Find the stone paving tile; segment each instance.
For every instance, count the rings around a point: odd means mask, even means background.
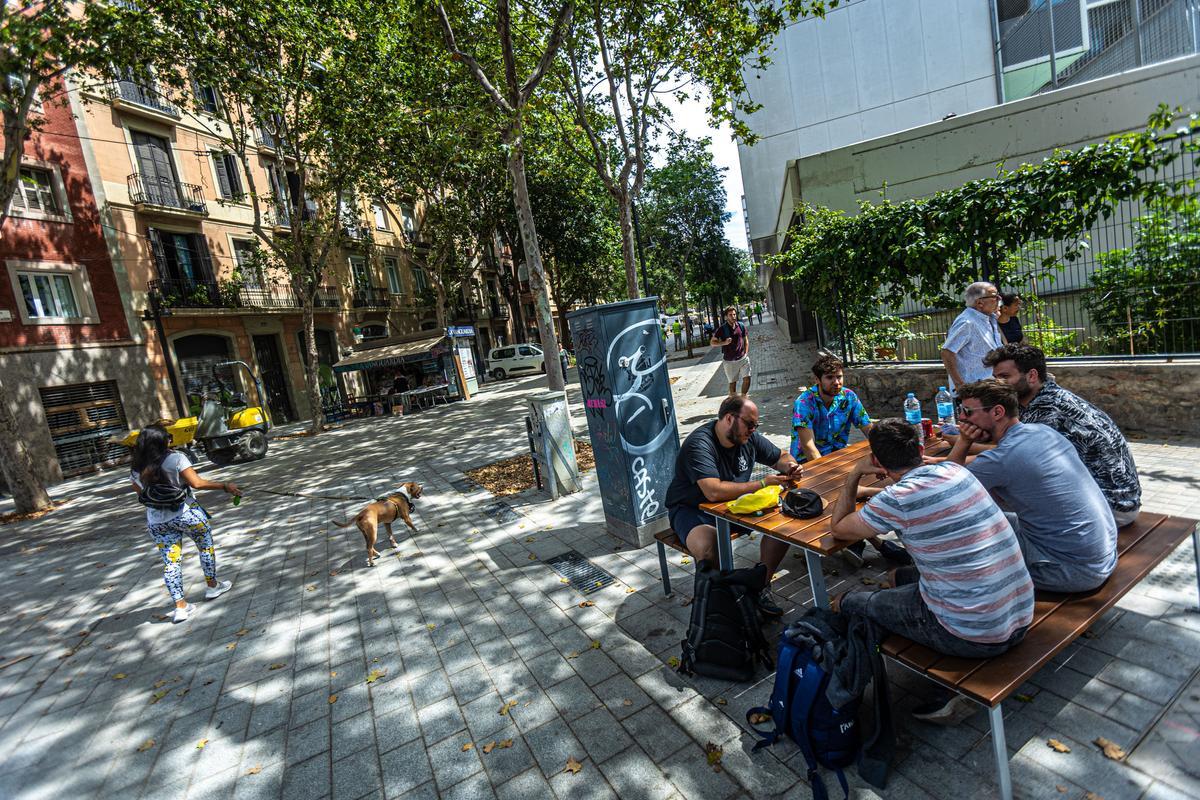
[[[553,793],[541,770],[535,767],[513,778],[496,789],[496,794],[499,800],[530,800],[530,798],[550,797]]]
[[[581,761],[586,752],[571,731],[566,722],[557,718],[539,727],[524,733],[524,738],[539,767],[547,775],[553,775],[562,770],[571,756]]]
[[[432,784],[433,774],[426,748],[419,739],[409,744],[393,750],[380,756],[382,771],[382,778],[385,794],[388,798],[399,797],[428,781]]]

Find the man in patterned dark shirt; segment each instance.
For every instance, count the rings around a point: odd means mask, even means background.
[[[1052,379],[1047,378],[1045,355],[1036,347],[1025,344],[1007,344],[988,353],[983,362],[992,368],[994,376],[1017,389],[1021,423],[1042,423],[1059,432],[1070,442],[1098,485],[1112,510],[1118,527],[1134,522],[1140,510],[1141,488],[1135,465],[1126,440],[1113,420],[1104,412],[1077,395],[1061,387]]]

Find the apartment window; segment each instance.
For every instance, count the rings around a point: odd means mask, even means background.
[[[61,216],[64,204],[60,198],[55,174],[50,169],[37,167],[21,167],[19,174],[19,181],[12,202],[12,209],[19,209],[23,212],[32,212],[37,216]]]
[[[349,258],[352,276],[355,286],[364,288],[370,286],[370,283],[367,268],[366,259],[362,257],[354,256]]]
[[[372,206],[375,227],[380,230],[389,230],[386,207],[381,202],[374,202]]]
[[[426,291],[429,287],[427,276],[425,270],[420,267],[413,267],[412,270],[413,280],[415,291],[419,292]]]
[[[218,114],[220,109],[220,98],[215,88],[211,86],[194,83],[194,92],[199,110],[214,116]]]
[[[398,261],[395,258],[385,257],[383,261],[387,278],[390,294],[399,295],[403,293],[402,286],[399,275]]]
[[[184,288],[192,287],[200,283],[211,283],[214,279],[214,272],[207,244],[202,235],[194,233],[185,233],[149,228],[147,232],[160,280],[166,283],[172,283]]]
[[[374,324],[369,324],[361,327],[361,338],[365,341],[386,338],[388,334],[386,325]]]
[[[414,234],[416,230],[415,219],[413,209],[410,205],[401,205],[401,215],[402,225],[405,233],[410,236]]]
[[[22,321],[26,324],[78,324],[95,322],[95,311],[90,299],[90,291],[85,267],[69,264],[12,260],[7,262],[8,271],[15,295],[20,299],[19,310]]]
[[[26,81],[22,76],[15,74],[8,74],[8,81],[11,95],[15,98],[24,95],[26,88]],[[41,99],[38,95],[38,88],[33,89],[34,96],[30,106],[30,111],[36,113],[43,113],[43,108]]]
[[[249,288],[262,288],[263,278],[258,258],[258,244],[252,240],[234,239],[232,243],[232,251],[235,264],[243,279],[244,287]]]
[[[244,193],[237,160],[233,154],[216,151],[212,151],[212,157],[216,174],[219,193],[222,198],[232,200],[240,200],[244,197]]]

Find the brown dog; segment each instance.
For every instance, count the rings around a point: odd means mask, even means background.
[[[414,482],[409,482],[402,485],[401,490],[369,504],[351,520],[344,522],[331,520],[332,524],[345,528],[355,523],[364,536],[367,552],[368,566],[373,566],[373,560],[380,555],[375,548],[377,536],[377,526],[382,523],[385,527],[392,545],[397,550],[399,546],[394,536],[391,524],[400,517],[415,534],[417,529],[411,519],[410,514],[414,500],[422,495],[422,486]]]

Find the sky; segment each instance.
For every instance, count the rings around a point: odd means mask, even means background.
[[[710,126],[706,112],[706,102],[698,100],[688,100],[683,104],[670,97],[665,103],[672,111],[675,129],[685,133],[695,140],[706,136],[712,139],[712,149],[716,166],[725,168],[724,181],[727,194],[727,209],[732,215],[726,226],[726,239],[736,248],[749,250],[741,201],[743,192],[737,146],[732,135],[732,130],[726,122],[718,130]]]

